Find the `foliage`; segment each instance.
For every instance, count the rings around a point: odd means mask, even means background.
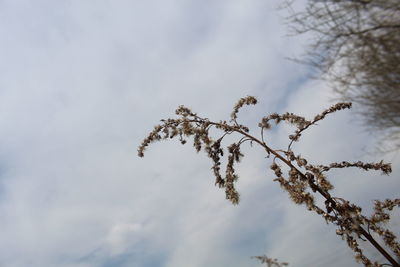
[[[359,241],[367,241],[377,249],[388,261],[393,266],[399,266],[390,254],[400,257],[400,245],[396,240],[396,236],[388,229],[386,229],[381,225],[391,219],[388,212],[396,206],[400,206],[400,199],[380,201],[375,201],[375,213],[370,217],[363,215],[360,207],[344,199],[332,196],[330,192],[333,187],[326,175],[331,169],[356,167],[365,170],[379,170],[384,174],[390,174],[392,165],[382,162],[377,163],[351,162],[344,161],[327,165],[314,165],[292,150],[292,144],[300,139],[305,130],[315,125],[328,115],[337,111],[350,108],[352,103],[339,103],[325,110],[310,120],[292,113],[279,114],[275,113],[262,118],[258,126],[260,130],[260,138],[250,135],[248,127],[237,122],[237,114],[244,105],[254,105],[258,102],[255,97],[249,96],[240,99],[234,107],[230,117],[230,121],[223,121],[215,122],[199,116],[186,107],[181,106],[175,111],[179,118],[162,120],[144,140],[138,149],[138,155],[143,158],[145,150],[151,143],[165,139],[178,138],[183,145],[188,137],[192,137],[194,147],[197,152],[204,151],[213,163],[212,169],[215,177],[215,184],[225,190],[226,198],[234,204],[238,204],[240,199],[239,193],[235,187],[235,183],[239,178],[235,170],[235,166],[244,155],[241,152],[241,145],[248,142],[260,145],[271,159],[270,167],[275,176],[275,180],[289,195],[291,200],[296,204],[303,205],[309,210],[321,215],[324,220],[337,226],[337,235],[341,236],[355,253],[356,260],[367,266],[383,266],[383,264],[371,261],[363,252],[359,245]],[[289,144],[287,149],[273,149],[264,139],[264,132],[272,127],[273,123],[278,124],[283,121],[292,124],[296,129],[289,137]],[[236,142],[229,145],[224,150],[222,142],[225,137],[234,133],[239,136]],[[390,253],[375,240],[370,233],[371,230],[381,237],[386,246],[390,249]],[[227,150],[227,162],[224,175],[221,174],[221,160],[224,155]],[[217,128],[222,134],[216,138],[211,136],[211,128]],[[325,201],[323,205],[318,205],[314,199],[318,195],[323,197]],[[282,165],[287,169],[287,174]]]

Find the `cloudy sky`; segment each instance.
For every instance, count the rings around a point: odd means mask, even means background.
[[[137,158],[137,146],[159,120],[173,115],[175,107],[184,104],[206,117],[217,120],[227,119],[236,100],[247,95],[256,95],[260,104],[242,111],[240,120],[255,127],[261,117],[272,112],[294,112],[307,116],[312,116],[332,104],[333,95],[324,83],[307,79],[310,70],[284,58],[301,54],[303,38],[287,37],[283,20],[284,12],[275,10],[280,1],[174,0],[100,0],[94,1],[52,0],[1,0],[0,8],[0,266],[11,267],[39,266],[44,267],[98,267],[127,266],[142,267],[261,266],[252,256],[265,254],[290,262],[292,266],[357,266],[349,249],[335,234],[335,228],[324,223],[323,219],[290,202],[287,196],[272,179],[267,160],[259,148],[245,148],[246,156],[238,169],[240,176],[238,187],[243,199],[237,207],[225,200],[224,192],[214,186],[209,159],[203,154],[196,154],[190,145],[181,146],[175,141],[155,144],[149,148],[144,158]],[[294,149],[317,164],[346,160],[378,161],[382,158],[393,162],[394,173],[391,177],[351,170],[333,173],[332,181],[336,186],[335,194],[360,204],[367,212],[372,200],[398,196],[400,156],[370,154],[374,138],[363,129],[354,117],[354,111],[346,111],[328,118],[312,129]],[[276,148],[287,145],[288,126],[271,130],[267,138]]]

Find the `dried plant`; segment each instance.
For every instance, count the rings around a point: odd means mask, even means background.
[[[282,267],[290,265],[286,262],[284,262],[280,263],[277,259],[273,259],[268,257],[265,255],[261,256],[257,256],[251,257],[258,259],[261,263],[265,263],[267,267]]]
[[[325,110],[310,120],[292,113],[274,114],[264,117],[258,125],[260,129],[260,137],[256,137],[250,134],[248,127],[237,122],[237,116],[240,109],[246,105],[254,105],[258,102],[255,97],[248,96],[240,99],[234,108],[229,121],[221,121],[215,122],[199,116],[186,107],[181,106],[175,111],[179,118],[162,120],[144,140],[138,149],[138,155],[143,158],[145,150],[151,143],[165,139],[178,138],[182,144],[185,144],[188,137],[192,137],[194,147],[197,152],[204,150],[213,163],[212,168],[215,178],[215,184],[225,190],[226,198],[234,204],[238,204],[240,199],[239,194],[235,187],[238,176],[235,170],[235,165],[244,156],[241,152],[241,144],[248,142],[260,145],[271,159],[270,167],[275,176],[274,181],[278,182],[283,190],[287,192],[294,203],[304,205],[309,210],[321,215],[326,222],[337,226],[336,234],[342,237],[355,254],[356,260],[366,266],[383,266],[388,264],[374,262],[367,257],[359,245],[360,241],[367,241],[381,253],[392,266],[400,266],[394,259],[392,255],[400,258],[400,245],[395,236],[390,230],[383,227],[383,223],[387,222],[390,218],[388,211],[392,210],[395,206],[400,206],[400,199],[380,201],[375,200],[375,213],[370,217],[363,215],[360,207],[344,199],[332,196],[330,192],[333,188],[325,173],[334,168],[347,168],[354,167],[366,170],[379,170],[384,174],[390,174],[392,165],[382,162],[377,163],[351,162],[344,161],[327,165],[313,165],[299,154],[295,154],[292,149],[293,143],[299,140],[305,130],[322,120],[328,115],[337,111],[350,108],[352,103],[339,103]],[[264,139],[264,131],[270,129],[273,123],[278,124],[283,121],[289,123],[297,129],[289,137],[289,144],[287,149],[273,149]],[[237,141],[223,148],[222,141],[225,137],[234,133],[239,136]],[[227,151],[227,161],[225,173],[221,173],[221,159]],[[383,248],[370,233],[370,230],[380,237],[387,247]],[[211,135],[210,128],[220,129],[221,135],[216,138]],[[319,206],[314,199],[318,195],[324,197],[325,203]],[[288,172],[284,174],[283,165],[287,165]]]

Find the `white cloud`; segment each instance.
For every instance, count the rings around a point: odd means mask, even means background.
[[[234,207],[224,199],[224,192],[214,186],[209,160],[202,154],[196,155],[190,145],[181,147],[174,141],[156,144],[149,148],[144,159],[136,158],[136,147],[159,119],[169,116],[179,104],[185,104],[207,117],[218,120],[227,117],[234,102],[241,96],[254,94],[259,98],[261,105],[243,110],[240,114],[256,126],[260,117],[274,111],[288,110],[309,115],[325,107],[328,102],[327,90],[318,84],[307,84],[296,90],[303,82],[304,68],[284,59],[285,55],[299,51],[299,44],[283,37],[284,29],[272,2],[258,1],[117,1],[92,2],[52,1],[5,1],[1,2],[0,31],[1,45],[0,80],[0,218],[0,265],[13,267],[32,266],[226,266],[260,266],[250,256],[273,252],[284,260],[312,263],[322,258],[303,259],[308,254],[298,249],[296,254],[286,260],[284,252],[311,235],[314,239],[304,240],[312,251],[318,250],[319,238],[311,233],[315,229],[320,230],[324,225],[317,220],[309,222],[301,207],[290,206],[285,195],[266,173],[268,168],[261,150],[246,148],[249,152],[238,169],[241,177],[238,184],[242,197],[241,205]],[[330,130],[348,127],[348,115],[335,115],[308,133],[296,149],[322,161],[338,160],[345,153],[351,160],[369,136],[359,134],[359,128],[353,125],[342,133]],[[379,192],[395,195],[394,178],[384,178],[386,182],[373,182],[373,176],[365,182],[358,178],[339,192],[358,199],[377,197]],[[276,144],[284,144],[285,129],[270,134]],[[310,226],[296,230],[295,217],[304,214],[302,221]],[[318,254],[329,253],[329,244],[336,244],[336,236],[331,237],[329,243]],[[292,230],[294,241],[290,235],[280,236]],[[324,150],[319,149],[322,141],[326,146]],[[367,190],[372,183],[376,191]],[[349,183],[343,178],[339,184]],[[350,146],[341,140],[349,140]]]
[[[141,224],[125,223],[118,223],[112,227],[109,233],[107,240],[109,242],[112,255],[113,254],[117,254],[124,253],[127,248],[127,244],[132,243],[131,239],[134,239],[136,234],[140,231],[142,227]]]

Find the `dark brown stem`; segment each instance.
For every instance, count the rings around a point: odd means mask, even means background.
[[[290,167],[296,169],[296,170],[301,176],[309,181],[309,184],[311,188],[321,194],[327,201],[331,203],[332,207],[332,208],[336,210],[337,204],[335,200],[330,196],[330,194],[322,189],[317,185],[311,181],[300,171],[287,160],[273,150],[269,148],[267,148],[267,151],[269,151],[281,160]],[[360,226],[359,227],[360,231],[363,236],[393,265],[393,267],[400,267],[399,263],[397,263],[385,249],[380,246],[378,242],[365,230]],[[267,147],[265,144],[264,146]]]
[[[360,231],[365,238],[384,256],[392,265],[394,267],[400,267],[400,264],[389,255],[384,248],[383,249],[372,236],[360,226],[359,227]]]
[[[327,201],[331,203],[332,207],[332,208],[336,210],[337,204],[335,200],[330,196],[330,194],[322,189],[317,185],[311,181],[300,171],[287,160],[273,150],[268,147],[264,144],[263,146],[265,146],[267,150],[268,151],[269,151],[282,161],[287,165],[292,168],[296,169],[296,170],[301,176],[309,181],[309,184],[311,188],[321,194]],[[359,227],[360,231],[363,236],[393,265],[393,267],[400,267],[400,264],[396,262],[396,260],[383,248],[379,244],[369,233],[360,226]]]
[[[261,141],[253,136],[241,130],[231,126],[233,132],[234,131],[245,136],[257,143],[261,145],[267,152],[273,154],[277,158],[278,158],[283,162],[289,167],[295,169],[298,173],[301,176],[308,181],[310,186],[312,190],[317,192],[320,194],[331,204],[332,208],[340,213],[340,211],[336,209],[337,205],[336,201],[333,199],[329,193],[319,187],[319,186],[309,179],[289,161],[282,156],[273,149],[270,148],[266,143]],[[380,253],[391,263],[393,267],[400,267],[400,264],[396,262],[396,260],[381,246],[379,244],[369,233],[360,226],[359,225],[359,229],[361,233]],[[210,124],[217,126],[223,126],[220,124],[211,122]]]

